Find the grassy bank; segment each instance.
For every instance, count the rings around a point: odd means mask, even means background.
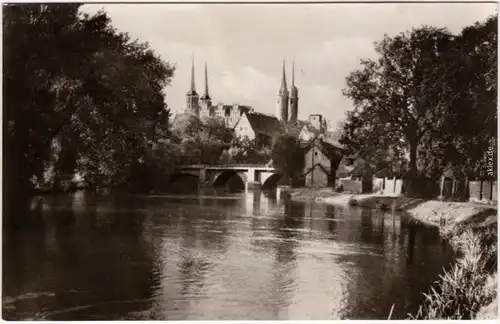
[[[494,319],[498,318],[497,283],[497,207],[469,203],[426,201],[408,210],[408,214],[421,222],[439,227],[441,233],[462,256],[457,261],[450,270],[443,273],[440,280],[431,288],[421,308],[412,318],[421,319]]]
[[[334,193],[331,188],[319,189],[300,189],[286,189],[285,193],[291,199],[297,201],[313,201],[336,205],[353,205],[367,208],[404,211],[416,220],[427,225],[439,227],[441,235],[448,240],[461,256],[453,265],[451,269],[440,276],[440,280],[433,285],[425,296],[425,300],[416,314],[410,314],[411,319],[494,319],[498,318],[497,281],[497,207],[478,203],[447,202],[414,198],[390,196],[383,196],[375,194],[356,195]]]

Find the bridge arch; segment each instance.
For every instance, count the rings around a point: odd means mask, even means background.
[[[226,185],[231,182],[232,183],[239,189],[245,189],[246,180],[246,176],[245,175],[233,170],[226,170],[215,174],[213,183],[211,184],[215,187],[221,187]]]
[[[274,173],[268,177],[263,182],[261,188],[264,190],[275,189],[278,185],[279,181],[283,178],[283,175],[279,173]]]

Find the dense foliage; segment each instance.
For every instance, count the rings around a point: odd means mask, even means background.
[[[376,44],[376,51],[379,55],[379,60],[361,60],[363,68],[350,74],[344,94],[352,100],[356,109],[348,113],[341,142],[352,152],[356,152],[375,163],[381,160],[404,161],[404,156],[409,153],[409,176],[421,175],[436,176],[449,169],[457,176],[481,176],[481,171],[486,169],[485,153],[493,145],[496,134],[496,106],[497,32],[497,17],[491,17],[486,22],[465,28],[460,35],[453,35],[445,30],[426,26],[391,37],[386,35],[382,41]]]
[[[4,146],[4,182],[12,192],[25,192],[35,185],[44,183],[44,173],[50,165],[54,174],[52,186],[61,186],[62,180],[71,178],[75,172],[80,172],[91,186],[120,186],[138,177],[133,174],[151,158],[151,144],[165,132],[169,114],[164,101],[164,89],[173,75],[174,68],[160,58],[145,44],[131,40],[127,34],[116,31],[111,25],[109,17],[103,11],[92,16],[79,12],[80,4],[27,4],[5,6],[3,14],[4,49],[4,97],[3,108],[4,126],[3,130]]]
[[[271,151],[272,162],[274,167],[282,174],[287,181],[292,181],[300,177],[303,172],[304,164],[304,152],[300,145],[298,138],[292,135],[286,134],[274,139]]]
[[[223,151],[229,148],[234,137],[232,130],[226,127],[223,119],[216,117],[205,117],[201,119],[193,115],[181,114],[176,117],[171,129],[172,133],[170,144],[171,153],[175,156],[176,164],[217,164],[221,157]]]
[[[269,147],[263,146],[258,145],[255,140],[251,140],[247,137],[242,138],[238,138],[234,140],[230,149],[228,153],[229,154],[228,161],[230,163],[236,164],[240,163],[259,164],[268,164],[271,160],[271,151]]]

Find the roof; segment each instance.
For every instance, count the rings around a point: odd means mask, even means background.
[[[347,166],[343,164],[340,164],[337,169],[336,173],[336,177],[343,178],[350,176],[352,172],[355,168],[354,166]]]
[[[230,111],[235,108],[239,108],[240,115],[244,113],[252,111],[252,107],[251,106],[237,105],[228,105],[220,104],[216,107],[222,107],[222,109],[226,112]]]
[[[331,143],[324,141],[322,141],[321,144],[324,150],[332,157],[341,156],[343,155],[342,148],[338,146],[336,146]]]
[[[258,113],[254,113],[246,112],[247,118],[253,130],[257,134],[263,134],[269,136],[274,136],[285,132],[284,128],[280,121],[275,117]]]
[[[328,139],[330,138],[326,138],[324,139],[325,143],[329,143],[329,144],[341,149],[345,149],[345,146],[338,141],[336,140]]]
[[[328,158],[333,159],[333,158],[342,156],[342,148],[334,145],[330,143],[323,141],[317,142],[319,141],[314,141],[305,146],[304,148],[306,152],[310,149],[313,145],[319,147],[319,148]]]

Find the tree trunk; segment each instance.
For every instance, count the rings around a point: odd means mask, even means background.
[[[411,196],[415,195],[416,191],[416,185],[417,185],[416,181],[417,175],[417,154],[418,142],[416,141],[411,141],[410,144],[410,161],[409,172],[408,176],[411,184],[409,188],[409,195]]]
[[[410,162],[409,175],[412,179],[416,178],[417,172],[417,154],[418,142],[411,142],[410,145]]]

